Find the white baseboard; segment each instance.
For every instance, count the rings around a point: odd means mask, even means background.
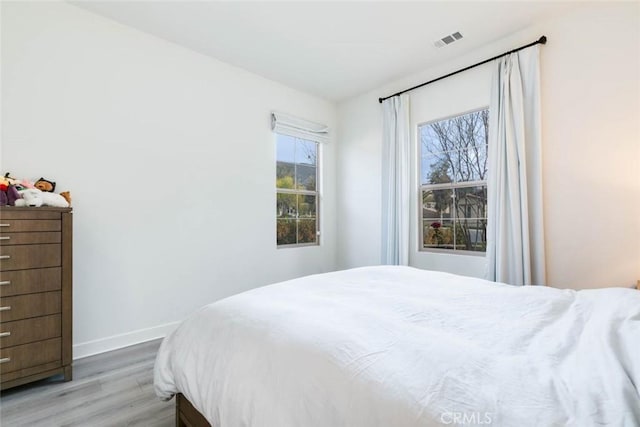
[[[138,330],[123,334],[117,335],[73,345],[73,359],[75,360],[101,353],[126,347],[164,337],[176,328],[180,322],[174,322],[150,328]]]

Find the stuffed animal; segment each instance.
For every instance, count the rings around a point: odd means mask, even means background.
[[[64,208],[71,206],[71,196],[68,191],[60,194],[52,193],[55,189],[56,183],[41,177],[34,185],[31,181],[24,179],[20,180],[10,176],[9,172],[2,176],[0,174],[0,206],[27,206],[32,207],[47,206]]]
[[[10,173],[5,173],[4,177],[0,177],[0,183],[4,183],[8,185],[10,184],[14,185],[17,191],[29,188],[35,188],[34,184],[30,181],[26,179],[17,179],[10,176]]]
[[[8,172],[4,175],[3,180],[3,181],[7,181],[5,182],[9,184],[13,184],[15,185],[17,180],[13,177],[9,175],[11,174]]]
[[[55,189],[56,183],[52,181],[50,181],[42,177],[36,181],[34,185],[38,189],[44,192],[53,192]]]
[[[8,204],[8,199],[7,192],[8,187],[6,184],[2,183],[0,185],[0,206],[7,206]]]
[[[0,177],[0,206],[6,206],[9,204],[8,200],[8,196],[7,192],[10,184],[8,179],[7,178],[8,174],[4,176],[6,177]]]
[[[7,194],[8,202],[9,206],[15,206],[16,201],[20,199],[21,197],[19,193],[14,185],[10,184],[7,190]]]
[[[0,206],[15,206],[15,201],[21,198],[16,188],[13,184],[9,183],[7,179],[3,179],[0,183]]]
[[[17,180],[15,184],[15,185],[18,190],[27,189],[31,189],[35,188],[34,183],[27,179],[23,179],[21,180]]]
[[[16,206],[21,207],[39,207],[43,205],[43,200],[40,195],[42,192],[36,189],[29,189],[20,191],[21,199],[17,201]]]
[[[70,207],[72,200],[71,195],[69,191],[64,191],[66,192],[61,192],[60,195],[66,200]]]
[[[42,192],[43,204],[45,206],[58,207],[62,208],[66,208],[70,206],[70,204],[63,196],[59,194],[46,192]]]
[[[69,204],[64,197],[58,194],[42,191],[36,188],[37,189],[27,189],[19,192],[22,198],[15,201],[15,206],[23,206],[34,207],[47,206],[64,208],[69,207]]]

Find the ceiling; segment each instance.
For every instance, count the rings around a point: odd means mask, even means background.
[[[340,101],[460,55],[529,26],[544,17],[564,11],[572,2],[515,1],[501,2],[477,1],[385,1],[381,2],[359,1],[344,2],[302,1],[281,2],[277,1],[146,1],[70,1],[75,5],[278,82],[332,101]],[[459,30],[465,38],[445,48],[436,48],[432,42]]]

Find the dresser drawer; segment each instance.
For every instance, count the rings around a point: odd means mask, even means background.
[[[26,245],[4,246],[0,247],[0,270],[4,271],[37,268],[53,267],[61,265],[61,244],[42,244],[40,245]]]
[[[60,220],[65,213],[69,213],[73,210],[70,208],[58,208],[42,207],[38,208],[28,207],[12,207],[7,206],[0,208],[0,223],[4,223],[8,220],[12,220],[16,219],[21,220],[39,220],[56,219]]]
[[[62,271],[61,267],[54,267],[50,268],[25,270],[19,270],[0,272],[0,297],[5,297],[24,294],[51,291],[60,290],[62,286]]]
[[[61,315],[58,314],[15,321],[0,323],[0,349],[58,337],[61,335]]]
[[[61,313],[61,292],[56,291],[54,292],[47,292],[0,298],[0,322],[2,323],[17,320]]]
[[[0,245],[4,246],[9,245],[36,244],[61,243],[61,232],[34,232],[12,233],[4,233],[0,229]]]
[[[62,225],[60,220],[36,220],[8,219],[4,217],[0,220],[0,230],[2,233],[21,232],[57,231],[61,231]]]
[[[2,374],[26,368],[45,364],[57,361],[61,361],[61,338],[47,340],[13,347],[5,348],[0,350],[0,372]]]

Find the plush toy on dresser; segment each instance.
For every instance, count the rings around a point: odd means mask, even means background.
[[[5,184],[4,182],[0,184],[0,206],[14,206],[16,200],[20,198],[20,196],[18,192],[14,186],[10,184]]]
[[[42,177],[34,184],[27,180],[19,180],[12,178],[8,172],[4,177],[0,179],[0,206],[34,207],[47,206],[65,208],[70,206],[71,202],[71,197],[69,192],[64,192],[61,194],[52,193],[55,189],[56,183]]]
[[[18,192],[21,196],[21,198],[15,201],[15,206],[20,207],[26,206],[31,207],[47,206],[64,208],[69,207],[69,204],[65,198],[59,194],[42,191],[36,188],[32,189],[26,189]]]
[[[55,189],[56,183],[42,177],[36,181],[34,185],[35,187],[36,188],[44,192],[51,192],[55,191]]]
[[[56,186],[55,182],[42,177],[36,181],[33,188],[26,189],[19,191],[22,198],[16,202],[15,206],[28,206],[33,207],[46,206],[66,208],[70,206],[70,197],[69,192],[65,192],[67,196],[66,198],[64,195],[53,193]]]
[[[9,177],[9,174],[6,174],[4,178],[0,178],[0,206],[14,206],[16,201],[20,198],[18,190],[14,184],[15,180]]]

